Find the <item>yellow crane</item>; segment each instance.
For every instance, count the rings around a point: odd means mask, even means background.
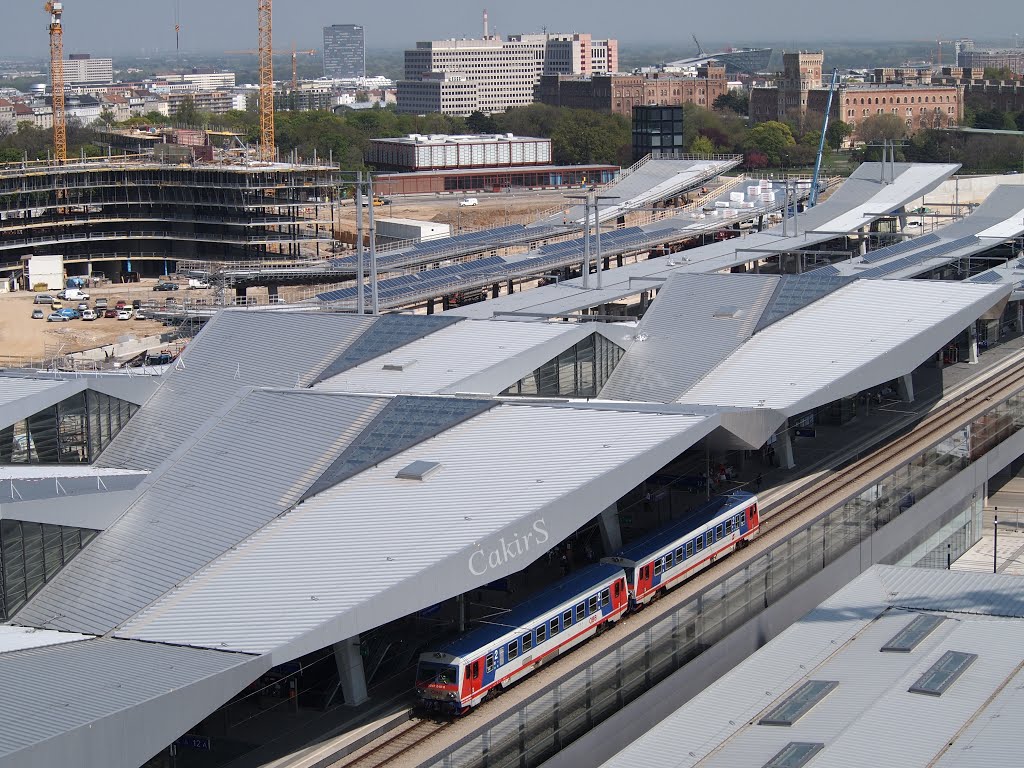
[[[58,0],[49,0],[45,5],[46,12],[50,14],[49,34],[50,38],[50,68],[52,92],[52,108],[54,147],[54,158],[57,163],[65,163],[67,159],[67,145],[65,99],[65,79],[64,72],[62,19],[63,3]]]
[[[274,162],[276,153],[275,129],[272,27],[272,0],[258,0],[258,48],[260,79],[259,107],[261,131],[260,158],[266,162]]]
[[[318,50],[314,49],[306,50],[297,50],[293,43],[293,49],[284,51],[279,50],[271,52],[273,56],[291,55],[292,75],[291,85],[292,89],[296,89],[298,85],[298,74],[297,70],[298,62],[298,56],[303,55],[314,56],[318,54]],[[225,51],[224,54],[235,55],[258,55],[258,50],[233,50]]]

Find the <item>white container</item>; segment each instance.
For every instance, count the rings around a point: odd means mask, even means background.
[[[744,194],[741,192],[730,192],[730,201],[735,202],[742,202],[744,199]]]

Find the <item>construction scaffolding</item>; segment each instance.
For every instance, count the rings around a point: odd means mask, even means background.
[[[0,271],[9,274],[23,272],[26,259],[39,254],[61,254],[70,274],[89,274],[102,270],[109,276],[122,273],[167,274],[179,260],[230,262],[276,261],[282,263],[327,259],[331,252],[333,207],[341,173],[325,165],[196,163],[188,165],[161,164],[135,157],[102,159],[61,164],[16,164],[0,166]]]

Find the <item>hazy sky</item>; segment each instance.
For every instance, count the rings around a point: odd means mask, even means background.
[[[489,7],[491,28],[501,34],[540,31],[542,26],[558,32],[587,31],[601,37],[615,37],[627,43],[677,41],[689,47],[691,32],[702,40],[742,44],[761,41],[832,42],[880,39],[921,40],[966,36],[1011,42],[1013,31],[1024,33],[1024,14],[1018,0],[976,0],[966,14],[963,0],[932,0],[926,4],[895,0],[862,0],[854,3],[823,0],[721,0],[717,2],[685,2],[681,0],[515,0],[511,2],[464,0],[377,0],[373,2],[346,2],[342,0],[275,0],[275,40],[279,46],[322,47],[321,27],[335,22],[364,24],[368,48],[404,48],[418,40],[479,36],[482,8]],[[183,50],[204,51],[256,47],[256,0],[65,0],[65,51],[107,54],[174,51],[175,4],[179,6]],[[0,55],[46,55],[48,20],[41,0],[0,0],[3,22],[0,26]]]

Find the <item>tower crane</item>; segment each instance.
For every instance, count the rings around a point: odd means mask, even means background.
[[[261,133],[259,156],[265,162],[273,162],[276,154],[275,130],[273,61],[272,28],[272,0],[258,0],[258,48],[260,79],[259,108]]]
[[[58,0],[48,0],[45,5],[46,12],[50,14],[49,36],[50,40],[50,67],[52,94],[52,106],[54,149],[54,158],[57,163],[65,163],[67,159],[67,146],[65,100],[65,76],[64,72],[62,19],[63,3]]]
[[[271,53],[275,56],[291,55],[292,73],[292,77],[291,86],[295,90],[298,86],[298,74],[297,70],[298,62],[298,56],[303,55],[314,56],[318,54],[318,50],[314,49],[306,50],[297,50],[293,43],[293,48],[289,51],[276,50]],[[225,54],[234,55],[258,55],[258,51],[251,49],[249,50],[235,50],[225,51]]]

